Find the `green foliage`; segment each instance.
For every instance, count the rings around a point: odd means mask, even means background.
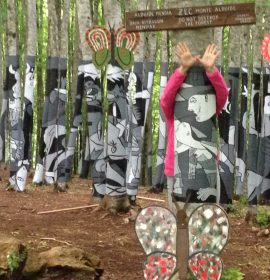
[[[26,41],[26,37],[27,39],[26,32],[26,13],[24,4],[22,0],[16,0],[16,4],[17,24],[18,36],[19,52],[20,56],[19,57],[19,65],[25,65],[25,61]],[[21,92],[23,92],[24,83],[25,69],[24,67],[20,67],[20,76],[21,88]]]
[[[103,26],[105,25],[104,12],[103,6],[103,2],[102,0],[98,0],[98,13],[97,24]]]
[[[236,207],[232,204],[228,204],[227,207],[227,212],[230,213],[236,213],[237,211]]]
[[[270,213],[265,209],[261,210],[260,210],[257,215],[257,223],[261,226],[262,226],[266,227],[270,225]]]
[[[244,275],[239,268],[235,268],[233,267],[231,268],[225,269],[221,278],[221,280],[242,280],[244,279]]]
[[[248,200],[247,196],[240,196],[239,201],[239,203],[243,205],[247,205],[248,204]]]
[[[74,68],[74,58],[76,34],[76,26],[75,21],[76,9],[75,0],[71,0],[70,3],[69,23],[68,26],[68,49],[67,70],[67,90],[66,111],[66,123],[67,135],[67,139],[69,138],[71,123],[72,125],[73,109],[73,105],[72,90],[74,90],[72,87]]]
[[[15,251],[8,255],[7,256],[7,263],[8,269],[12,272],[20,267],[21,263],[25,260],[27,251],[25,250],[21,252],[17,251]]]
[[[223,37],[222,48],[222,65],[224,73],[224,78],[227,79],[228,71],[228,58],[229,40],[230,28],[231,27],[227,26],[223,28],[222,33]]]

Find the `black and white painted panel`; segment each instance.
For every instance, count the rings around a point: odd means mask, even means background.
[[[126,188],[125,184],[127,165],[127,150],[129,134],[128,119],[128,101],[125,89],[125,71],[118,66],[108,64],[107,69],[107,92],[109,108],[108,113],[108,121],[107,144],[107,152],[106,175],[106,194],[113,196],[126,195]]]
[[[243,73],[242,74],[242,80],[240,81],[242,85],[239,90],[239,99],[240,106],[239,119],[237,131],[237,140],[238,138],[236,145],[236,160],[235,164],[236,172],[236,195],[240,195],[244,193],[244,182],[246,178],[246,144],[247,142],[246,133],[247,113],[248,103],[247,96],[248,98],[247,91],[247,76],[243,75]],[[242,68],[239,72],[243,72]],[[240,78],[240,73],[239,73],[238,77]]]
[[[6,73],[6,81],[4,91],[8,93],[8,115],[9,127],[10,135],[9,133],[10,149],[10,176],[9,181],[10,185],[14,190],[19,191],[24,191],[24,183],[26,179],[27,173],[27,169],[23,166],[24,148],[24,137],[22,127],[23,127],[22,114],[22,101],[20,87],[19,56],[8,56],[6,59],[7,66]],[[20,171],[18,170],[22,167]]]
[[[147,158],[147,173],[148,185],[152,186],[153,180],[152,163],[152,159],[153,147],[148,143],[152,143],[152,123],[148,129],[151,129],[151,131],[148,131]],[[144,77],[144,86],[146,86],[151,96],[152,96],[152,91],[154,76],[155,63],[150,61],[146,62],[144,68],[145,68]],[[145,119],[148,115],[152,121],[152,116],[148,114],[148,110],[145,113]],[[152,97],[151,97],[150,98],[150,102],[149,106],[152,106]]]
[[[34,94],[34,70],[35,58],[28,56],[27,59],[25,78],[24,92],[23,105],[22,123],[22,127],[19,127],[20,131],[19,133],[22,143],[21,141],[23,151],[22,152],[22,158],[17,164],[17,169],[16,173],[14,173],[10,179],[11,185],[18,191],[24,191],[26,185],[27,173],[29,170],[31,163],[31,155],[32,157],[31,150],[32,152],[31,146],[32,142],[33,116]]]
[[[261,120],[260,97],[260,70],[254,68],[253,71],[251,88],[250,97],[250,109],[246,113],[249,121],[245,124],[243,120],[243,126],[248,132],[248,140],[247,159],[246,163],[247,173],[247,180],[248,200],[250,204],[257,204],[257,200],[259,193],[259,187],[261,183],[263,178],[261,160],[260,149],[259,149],[262,138],[261,137]],[[248,78],[247,69],[243,68],[243,87],[244,89],[243,94],[248,97],[249,92],[248,87]]]
[[[217,178],[217,164],[216,160],[217,154],[217,139],[215,119],[216,107],[216,98],[214,90],[206,76],[203,69],[199,67],[192,67],[189,72],[185,82],[176,97],[175,110],[174,109],[175,119],[174,123],[175,137],[175,164],[174,169],[175,175],[174,190],[174,194],[179,200],[191,202],[215,202],[220,200],[220,189],[216,188]]]
[[[58,163],[65,158],[65,136],[66,132],[65,125],[65,112],[66,90],[66,61],[62,61],[59,63],[59,57],[48,57],[47,74],[46,94],[43,112],[39,151],[35,173],[33,180],[34,183],[39,184],[43,182],[43,173],[45,173],[44,179],[47,184],[53,184],[56,182],[58,174],[57,173]],[[58,70],[60,65],[60,76]]]
[[[250,103],[249,124],[249,139],[247,155],[247,175],[248,197],[249,204],[258,204],[258,199],[262,197],[262,198],[269,201],[269,195],[270,187],[268,183],[269,181],[270,165],[268,164],[269,156],[269,129],[270,125],[269,116],[269,106],[268,102],[269,90],[269,75],[265,73],[263,75],[263,80],[261,84],[261,74],[260,69],[253,69],[253,74]]]
[[[238,106],[239,79],[239,68],[230,68],[228,75],[228,81],[229,95],[227,101],[224,106],[223,109],[218,118],[220,137],[219,167],[220,180],[221,184],[221,193],[220,202],[224,204],[232,202],[233,190],[234,175],[235,163],[236,151],[235,146],[237,142],[237,128]]]
[[[65,180],[61,178],[61,183],[66,182],[69,180],[73,169],[73,163],[75,151],[77,135],[78,133],[78,128],[81,126],[82,122],[82,103],[84,92],[84,64],[82,64],[78,66],[77,78],[77,85],[75,98],[74,105],[73,117],[68,142],[66,148],[65,169]]]
[[[58,183],[60,177],[61,178],[65,178],[65,162],[66,154],[65,156],[66,144],[66,113],[65,115],[66,96],[67,92],[66,87],[67,62],[66,59],[60,58],[59,71],[59,77],[57,80],[57,87],[53,89],[50,93],[49,112],[49,120],[47,130],[45,131],[47,140],[46,150],[45,165],[45,183],[51,184]],[[62,180],[60,179],[60,183]]]
[[[270,198],[270,69],[266,68],[264,72],[263,79],[263,105],[261,134],[263,139],[262,143],[261,154],[260,152],[261,157],[260,159],[263,163],[263,179],[261,184],[260,187],[261,198],[268,204],[269,204]]]
[[[91,170],[93,185],[93,197],[97,196],[102,197],[105,195],[106,187],[105,175],[106,169],[106,165],[104,149],[104,143],[102,121],[102,101],[101,78],[101,71],[97,69],[93,63],[84,65],[84,89],[86,98],[87,110],[87,119],[89,135],[88,142],[86,142],[87,147],[89,151],[88,159],[91,164]]]
[[[136,62],[134,66],[134,71],[129,73],[128,84],[129,82],[128,89],[129,102],[130,116],[130,136],[129,141],[130,145],[129,150],[129,157],[126,180],[127,192],[128,195],[131,196],[137,195],[139,183],[141,178],[141,161],[143,140],[146,120],[146,118],[150,102],[150,94],[149,89],[151,89],[153,81],[151,78],[151,73],[147,73],[150,75],[148,86],[144,87],[143,82],[143,63]]]
[[[7,125],[8,107],[8,103],[9,99],[8,97],[9,93],[6,89],[6,91],[4,91],[3,98],[1,101],[2,103],[0,117],[0,161],[4,161],[7,162],[7,153],[8,155],[7,151],[6,153],[7,147],[6,143],[8,139],[7,129]]]

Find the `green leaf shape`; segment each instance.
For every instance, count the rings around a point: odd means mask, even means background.
[[[111,58],[111,51],[108,49],[103,49],[94,53],[93,60],[93,62],[97,69],[101,69],[105,67],[109,62]]]
[[[119,47],[115,47],[115,58],[118,63],[122,69],[127,70],[131,68],[134,63],[134,57],[132,52],[125,48]]]

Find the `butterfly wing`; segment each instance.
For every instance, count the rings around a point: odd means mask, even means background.
[[[266,34],[265,33],[264,38],[262,42],[261,49],[261,53],[263,57],[263,58],[269,62],[270,62],[270,34]]]
[[[223,263],[220,257],[214,253],[202,251],[194,254],[189,257],[188,264],[190,270],[195,277],[196,279],[201,280],[219,280],[221,277],[223,269]]]
[[[108,64],[111,58],[111,36],[110,31],[105,28],[101,26],[95,26],[91,28],[86,32],[86,39],[90,48],[92,49],[93,53],[93,62],[97,68],[97,69],[101,69]]]
[[[206,251],[218,254],[220,253],[227,243],[229,235],[229,223],[227,215],[225,211],[219,206],[215,204],[203,204],[194,210],[191,214],[188,222],[189,224],[189,255],[193,254],[200,251]]]
[[[155,252],[166,252],[172,254],[176,254],[176,233],[177,229],[176,224],[176,219],[173,213],[169,210],[165,208],[157,206],[150,206],[141,210],[136,219],[135,224],[135,230],[138,238],[146,254],[148,255]]]
[[[116,30],[115,35],[115,58],[118,63],[122,69],[127,70],[131,68],[134,62],[134,58],[133,51],[137,46],[139,42],[139,33],[131,32],[127,32],[125,28],[121,27]]]
[[[145,279],[150,280],[156,280],[154,279],[163,280],[169,280],[174,271],[176,267],[176,257],[175,255],[163,252],[156,252],[147,256],[147,260],[144,264],[144,275]]]

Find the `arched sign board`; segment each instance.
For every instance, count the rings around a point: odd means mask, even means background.
[[[256,23],[255,3],[247,3],[243,4],[237,4],[221,5],[205,6],[191,7],[156,10],[150,10],[126,12],[126,16],[125,27],[128,32],[134,31],[138,32],[163,30],[184,29],[189,29],[207,27],[254,24]]]

